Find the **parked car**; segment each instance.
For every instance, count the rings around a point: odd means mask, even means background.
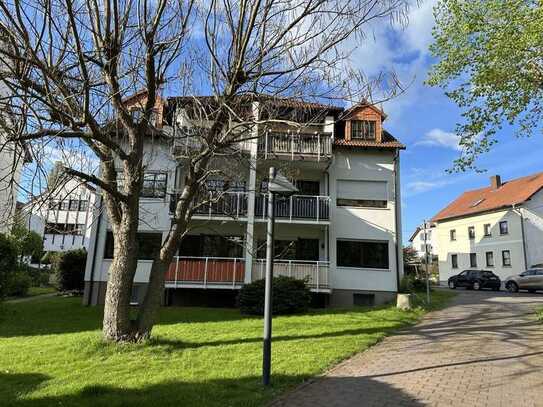
[[[532,268],[518,275],[514,275],[509,277],[505,280],[505,286],[508,291],[513,292],[517,292],[521,289],[523,290],[527,290],[530,292],[534,292],[538,290],[543,290],[543,268]]]
[[[449,288],[454,289],[458,287],[464,287],[469,289],[480,290],[486,288],[490,288],[497,291],[501,288],[501,281],[498,276],[490,271],[484,270],[463,270],[459,275],[451,276],[448,280],[448,284]]]

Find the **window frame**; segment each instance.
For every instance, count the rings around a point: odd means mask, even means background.
[[[450,241],[455,241],[457,240],[456,229],[450,229],[449,233]]]
[[[509,233],[508,221],[500,221],[499,224],[499,231],[501,236],[506,235],[510,234]],[[504,224],[505,226],[505,232],[504,229],[502,227]]]
[[[492,235],[491,228],[492,230],[492,225],[489,223],[486,224],[485,223],[483,227],[484,231],[484,237],[491,237]],[[488,227],[488,231],[487,229]]]
[[[376,131],[377,132],[377,120],[364,119],[358,120],[351,120],[351,127],[350,131],[351,135],[351,140],[377,141]]]
[[[511,251],[509,250],[502,250],[502,267],[512,267],[511,255]],[[507,262],[506,261],[505,253],[508,253]],[[507,263],[509,264],[506,264]]]
[[[486,252],[485,253],[486,267],[495,267],[495,263],[493,255],[493,251],[488,251]],[[490,254],[490,258],[491,262],[489,262],[489,256]]]
[[[388,201],[384,200],[359,199],[358,199],[336,198],[336,206],[339,207],[367,208],[372,209],[388,209]]]
[[[454,269],[458,269],[458,254],[451,254],[451,268]]]
[[[368,240],[360,239],[338,238],[336,240],[336,266],[339,268],[362,269],[366,269],[384,271],[391,271],[390,254],[390,242],[387,240]],[[362,245],[367,244],[380,244],[384,246],[383,248],[385,251],[384,263],[377,266],[369,265],[369,262],[365,262],[363,250],[360,253],[360,263],[356,265],[352,264],[347,265],[343,262],[344,258],[340,253],[340,247],[344,244],[354,244],[352,243]],[[364,248],[361,245],[360,250]]]
[[[479,267],[477,265],[478,262],[477,257],[477,253],[475,252],[471,252],[473,253],[469,253],[470,268],[475,268]]]
[[[470,240],[474,240],[476,238],[475,227],[476,226],[469,226],[468,229],[468,237]]]

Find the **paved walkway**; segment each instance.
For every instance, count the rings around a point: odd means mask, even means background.
[[[56,296],[59,294],[56,292],[52,293],[49,293],[32,296],[19,298],[11,299],[6,300],[6,303],[18,303],[32,301],[38,299]]]
[[[276,401],[273,406],[377,406],[505,406],[510,407],[543,406],[543,326],[534,317],[534,307],[543,306],[543,294],[516,294],[466,291],[459,289],[458,294],[449,308],[427,315],[421,323],[385,340],[367,351],[359,354],[336,367],[323,377],[299,388],[282,399]]]

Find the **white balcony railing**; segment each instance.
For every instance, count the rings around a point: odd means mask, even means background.
[[[289,219],[290,221],[298,219],[304,220],[325,221],[329,221],[330,196],[293,195],[287,198],[277,197],[275,201],[275,217],[281,219]],[[255,211],[255,217],[266,218],[267,214],[268,196],[266,193],[256,194]]]
[[[293,260],[274,260],[274,276],[286,276],[301,280],[306,279],[309,287],[316,291],[329,289],[329,261],[315,261]],[[262,258],[255,261],[252,273],[252,281],[265,278],[265,265],[266,261]]]
[[[214,192],[210,191],[200,196],[194,214],[200,216],[206,216],[210,217],[215,216],[222,216],[236,218],[247,216],[247,208],[248,194],[245,192],[221,192]],[[179,193],[172,193],[170,199],[170,213],[174,213],[177,203],[179,197]]]
[[[332,135],[329,133],[316,133],[276,132],[266,132],[259,140],[259,153],[266,159],[275,156],[287,157],[293,161],[301,156],[312,157],[318,161],[330,158],[332,154]]]

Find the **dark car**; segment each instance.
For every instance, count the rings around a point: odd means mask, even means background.
[[[485,288],[489,288],[498,291],[501,286],[501,282],[498,276],[490,271],[484,270],[464,270],[459,274],[449,278],[448,283],[449,288],[454,289],[458,287],[464,287],[469,289],[480,290]]]

